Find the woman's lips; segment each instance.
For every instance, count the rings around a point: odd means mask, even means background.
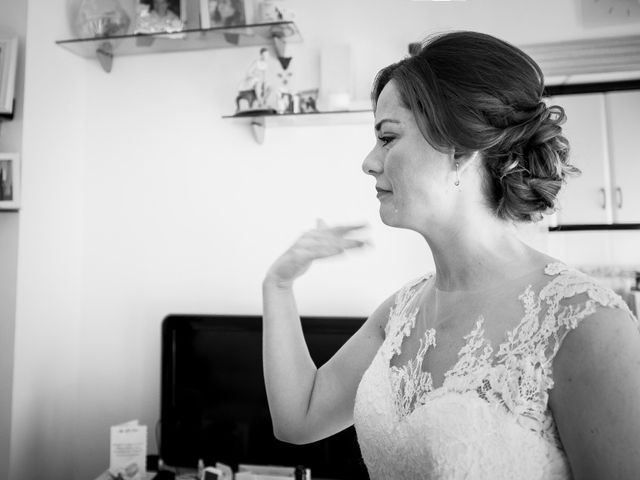
[[[376,187],[377,194],[377,198],[379,198],[379,199],[386,195],[391,194],[391,191],[383,189]]]

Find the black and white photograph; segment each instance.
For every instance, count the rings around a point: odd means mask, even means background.
[[[18,154],[0,153],[0,210],[17,210],[20,205],[20,163]]]
[[[21,40],[13,118],[0,117],[0,161],[0,469],[0,480],[640,480],[640,0],[23,0],[1,0],[0,28]],[[73,20],[88,10],[97,11],[93,35],[77,35]],[[126,29],[117,12],[132,12],[137,4],[140,30]]]
[[[0,36],[0,116],[11,116],[13,113],[15,84],[17,64],[18,48],[18,41],[17,37],[12,37]]]
[[[137,0],[136,17],[136,23],[134,32],[139,34],[160,33],[166,32],[171,33],[183,30],[186,17],[186,9],[184,5],[185,0]]]
[[[202,28],[207,28],[226,27],[247,25],[252,22],[251,14],[252,10],[252,0],[200,0],[201,10],[201,22]]]

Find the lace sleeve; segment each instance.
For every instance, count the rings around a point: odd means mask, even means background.
[[[547,326],[549,335],[553,340],[550,344],[549,360],[553,360],[566,337],[572,330],[576,329],[583,320],[593,315],[600,309],[619,309],[640,329],[638,321],[622,298],[610,289],[601,285],[592,278],[578,271],[567,268],[544,287],[540,294],[541,299],[546,306],[545,319],[543,323]]]

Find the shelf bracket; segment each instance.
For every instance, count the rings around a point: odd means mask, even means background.
[[[287,70],[291,60],[291,56],[289,53],[288,45],[285,39],[278,36],[274,36],[273,39],[274,45],[277,55],[278,60],[283,70]]]
[[[258,144],[264,144],[265,132],[266,129],[265,124],[265,117],[254,117],[251,122],[252,133],[255,140]]]
[[[108,41],[104,41],[96,50],[96,56],[100,64],[105,72],[110,73],[112,68],[114,53],[114,51],[112,43]]]

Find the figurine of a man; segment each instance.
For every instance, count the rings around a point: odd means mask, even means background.
[[[269,51],[266,47],[260,49],[260,56],[252,63],[247,70],[245,77],[239,86],[236,101],[237,111],[240,111],[240,101],[245,99],[250,109],[257,108],[264,108],[270,90],[267,85],[266,80],[268,68],[268,61],[270,56]]]

